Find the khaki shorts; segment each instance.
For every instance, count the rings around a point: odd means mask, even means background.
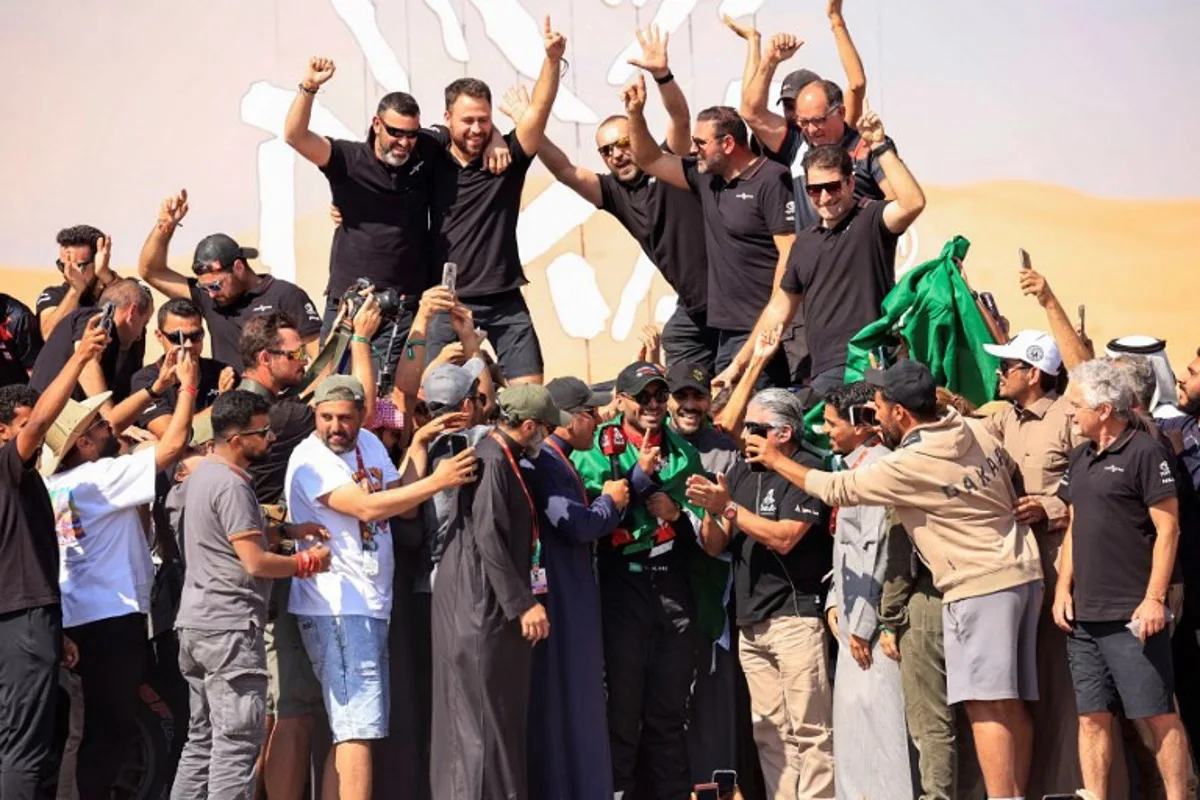
[[[264,634],[269,678],[267,713],[277,719],[283,719],[317,715],[323,713],[322,691],[300,636],[297,619],[287,611],[291,580],[276,580],[273,589],[273,600],[279,610],[275,619],[267,624]]]

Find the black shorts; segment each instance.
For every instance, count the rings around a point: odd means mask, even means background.
[[[1174,688],[1170,632],[1166,629],[1142,642],[1127,629],[1125,621],[1109,622],[1076,622],[1067,640],[1067,652],[1079,715],[1117,710],[1119,702],[1127,719],[1141,719],[1174,712]]]
[[[663,355],[668,366],[678,363],[697,364],[710,371],[714,370],[719,339],[718,331],[707,326],[705,310],[689,311],[679,304],[663,328],[661,336]]]
[[[544,367],[540,344],[525,300],[519,288],[484,298],[461,299],[462,304],[472,311],[475,326],[485,331],[498,358],[504,377],[508,380],[543,374]],[[440,352],[443,347],[457,340],[447,314],[438,314],[426,332],[428,361],[432,361]]]
[[[761,374],[756,384],[755,391],[770,387],[787,388],[793,386],[790,370],[785,352],[780,348]],[[750,332],[740,332],[721,330],[719,334],[719,343],[715,369],[718,373],[728,367],[741,348],[751,336]]]

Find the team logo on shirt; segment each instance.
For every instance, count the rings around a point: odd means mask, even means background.
[[[1124,468],[1114,464],[1104,467],[1104,470],[1114,474],[1119,473],[1124,473]]]
[[[735,195],[735,197],[742,200],[753,199],[755,195],[744,192]]]
[[[1160,463],[1159,470],[1161,483],[1166,484],[1174,484],[1174,479],[1169,464],[1165,460]]]
[[[774,494],[774,488],[768,490],[767,494],[760,501],[758,514],[762,515],[774,515],[777,511],[777,503]]]
[[[306,313],[310,318],[315,319],[319,319],[319,316],[313,304],[311,303],[306,303],[304,308]]]
[[[273,306],[264,304],[253,308],[252,311],[256,313],[259,313],[272,310]]]

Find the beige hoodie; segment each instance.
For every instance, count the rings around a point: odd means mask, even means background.
[[[936,422],[920,425],[910,431],[898,449],[866,467],[838,473],[810,471],[804,489],[830,506],[891,505],[933,575],[934,583],[947,602],[992,593],[1043,578],[1037,544],[1030,527],[1017,524],[1013,511],[1017,496],[1010,475],[1014,465],[1009,455],[978,421],[963,418],[957,411],[948,408]]]

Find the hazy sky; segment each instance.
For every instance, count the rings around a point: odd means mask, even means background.
[[[334,10],[354,0],[208,0],[203,3],[149,4],[127,0],[4,0],[0,5],[0,46],[10,70],[1,128],[0,263],[27,266],[52,264],[54,231],[85,220],[114,232],[118,263],[131,263],[164,195],[184,185],[194,193],[194,215],[178,238],[183,249],[211,230],[252,231],[258,220],[257,146],[271,136],[239,119],[242,98],[253,83],[263,80],[292,93],[310,53],[334,56],[340,70],[321,100],[347,127],[362,131],[381,92],[347,26]],[[905,0],[845,0],[845,13],[866,65],[870,97],[918,178],[929,184],[965,184],[994,180],[1025,180],[1058,184],[1101,196],[1133,198],[1197,197],[1200,163],[1189,151],[1200,138],[1200,111],[1193,82],[1200,73],[1200,1],[1133,2],[1126,0]],[[718,0],[647,0],[640,9],[632,0],[523,0],[522,5],[536,18],[549,11],[569,39],[567,85],[599,118],[617,110],[617,91],[606,78],[637,22],[647,23],[664,5],[695,7],[672,41],[672,64],[695,109],[721,101],[729,82],[739,78],[744,49],[718,22]],[[468,71],[490,81],[498,92],[518,75],[513,63],[485,33],[480,4],[515,0],[448,0],[464,31],[471,58],[465,66],[446,55],[433,0],[377,0],[379,30],[395,52],[430,123],[440,118],[440,87]],[[809,41],[794,62],[841,78],[822,0],[724,0],[730,7],[756,8],[760,29],[795,31]],[[594,166],[593,126],[552,121],[551,137]],[[296,170],[297,209],[309,213],[321,209],[329,194],[316,171],[302,163]]]

